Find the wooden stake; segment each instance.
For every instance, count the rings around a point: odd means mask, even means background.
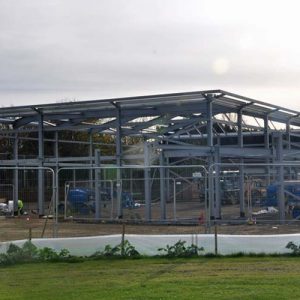
[[[217,225],[215,221],[214,226],[214,233],[215,247],[215,255],[218,255],[218,241],[217,236],[218,234],[217,229]]]

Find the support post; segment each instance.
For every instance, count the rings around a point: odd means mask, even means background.
[[[214,242],[215,254],[217,257],[218,253],[218,231],[216,222],[215,221],[214,228]]]
[[[290,120],[288,120],[288,122],[286,124],[286,147],[284,147],[288,150],[292,149],[291,148],[291,143],[290,126]],[[289,175],[289,180],[292,180],[293,178],[293,170],[290,166],[288,169]],[[295,179],[297,179],[296,177]]]
[[[291,148],[291,142],[290,127],[290,119],[286,124],[286,149],[290,150]]]
[[[150,170],[149,165],[150,167],[150,161],[149,144],[146,142],[144,142],[144,167],[145,167],[144,171],[144,175],[145,203],[145,219],[148,221],[152,220],[151,219],[151,181]]]
[[[122,230],[121,245],[121,256],[124,257],[125,251],[125,224],[123,220],[122,225]]]
[[[169,159],[167,156],[165,159],[165,163],[166,167],[165,170],[166,186],[166,200],[167,202],[170,201],[171,197],[170,184],[170,171],[169,167],[170,163],[169,164]],[[166,143],[168,144],[168,140]]]
[[[100,169],[95,169],[95,216],[96,220],[99,220],[101,216],[101,191],[100,193],[101,188],[101,184],[100,179],[101,181],[100,171],[101,173]],[[95,161],[96,167],[100,167],[100,151],[99,149],[95,149]]]
[[[93,136],[92,132],[89,132],[89,159],[90,167],[94,166],[93,165]],[[93,189],[93,172],[92,167],[89,171],[89,181],[90,189]]]
[[[239,193],[240,213],[240,217],[243,218],[245,217],[245,192],[244,185],[245,187],[244,180],[245,173],[244,172],[244,168],[243,163],[244,165],[244,160],[242,157],[240,160],[239,173]]]
[[[275,134],[276,146],[276,161],[281,164],[277,169],[278,169],[278,182],[279,186],[277,195],[279,211],[280,222],[283,223],[285,222],[285,205],[284,184],[284,168],[282,164],[283,162],[283,143],[282,134],[283,133],[279,132]]]
[[[121,158],[122,154],[122,144],[121,137],[122,139],[121,124],[121,110],[119,106],[116,106],[117,110],[117,116],[116,123],[117,121],[116,132],[116,154],[117,172],[117,212],[118,218],[123,218],[123,213],[122,194],[122,183],[121,168],[122,162]]]
[[[210,147],[214,146],[213,145],[213,123],[212,116],[213,118],[212,109],[212,101],[211,99],[207,99],[207,117],[206,115],[207,121],[207,145]]]
[[[214,184],[213,169],[211,168],[209,168],[208,177],[208,209],[210,214],[210,218],[211,220],[215,219],[215,213],[214,215],[215,209],[214,192]]]
[[[166,188],[165,184],[166,180],[164,164],[164,160],[163,149],[160,153],[159,159],[160,161],[160,210],[161,220],[166,220]]]
[[[269,137],[269,127],[268,123],[269,119],[267,114],[264,118],[264,145],[265,149],[269,149],[270,140]],[[271,179],[270,170],[270,166],[268,165],[266,168],[266,175],[267,173],[266,184],[269,185],[270,185]],[[271,164],[270,163],[270,159],[268,157],[266,160],[266,164]]]
[[[210,171],[209,170],[208,187],[209,191],[208,192],[209,198],[209,202],[210,218],[213,219],[216,217],[215,212],[215,199],[213,171],[210,167],[211,166],[213,162],[213,157],[211,152],[208,157],[208,167]],[[207,98],[206,101],[206,122],[207,140],[207,146],[211,147],[212,149],[213,145],[213,123],[212,116],[213,118],[212,107],[212,100]]]
[[[53,213],[55,217],[54,223],[53,234],[54,237],[57,237],[58,233],[58,218],[59,210],[58,212],[59,202],[59,180],[58,176],[59,164],[59,158],[58,133],[56,130],[55,135],[54,152],[55,160],[56,160],[55,167],[55,179],[54,177],[55,182],[52,183],[54,187],[54,197],[52,205]],[[67,217],[67,207],[64,207],[64,219],[68,218]]]
[[[17,169],[14,169],[13,174],[14,172],[14,178],[13,183],[14,181],[13,198],[13,213],[18,210],[18,201],[19,187],[18,172],[19,174],[18,167],[18,162],[16,165]],[[18,148],[19,140],[18,133],[15,133],[14,138],[15,136],[14,143],[14,158],[17,162],[18,160]]]
[[[39,165],[40,169],[38,171],[38,211],[40,216],[44,215],[45,201],[44,189],[45,187],[44,172],[43,168],[44,164],[44,143],[43,120],[43,116],[40,112],[39,116],[38,137],[38,153]]]
[[[216,146],[215,147],[214,159],[216,164],[215,171],[215,188],[214,186],[215,192],[215,203],[214,218],[217,219],[221,219],[221,208],[220,189],[220,164],[219,166],[220,160],[220,153],[219,148],[220,147]]]
[[[240,217],[245,217],[245,200],[244,195],[245,197],[244,182],[244,168],[243,163],[244,165],[244,159],[242,158],[240,158],[239,177],[239,193],[240,213]],[[242,122],[242,111],[241,109],[238,113],[238,146],[241,148],[243,148],[243,141]]]

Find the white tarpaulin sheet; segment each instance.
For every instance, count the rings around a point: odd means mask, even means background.
[[[223,235],[221,234],[217,236],[218,253],[223,255],[232,254],[239,252],[250,253],[264,253],[268,254],[277,253],[287,253],[292,252],[285,246],[291,241],[298,245],[300,244],[300,234],[276,235]],[[125,238],[142,254],[150,256],[159,254],[158,249],[165,248],[167,244],[171,246],[180,240],[185,241],[187,246],[193,244],[197,245],[204,248],[204,253],[214,253],[215,245],[215,236],[212,234],[205,234],[165,235],[142,235],[126,234]],[[91,255],[97,251],[103,251],[106,245],[116,246],[121,243],[122,236],[120,234],[116,235],[112,235],[88,237],[62,238],[38,239],[32,239],[33,244],[40,248],[48,247],[58,251],[62,249],[68,249],[72,255],[81,256],[87,256]],[[18,241],[2,242],[0,245],[0,253],[6,252],[8,246],[12,243],[21,247],[26,240],[20,240]]]

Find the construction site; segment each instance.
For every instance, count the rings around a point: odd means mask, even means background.
[[[127,222],[133,226],[150,224],[158,226],[157,231],[163,231],[162,225],[201,226],[203,232],[208,232],[213,224],[232,226],[241,225],[239,233],[247,232],[246,226],[266,224],[272,226],[277,224],[295,232],[300,213],[300,112],[221,90],[202,91],[110,99],[93,100],[0,108],[1,137],[0,202],[10,204],[10,209],[2,212],[1,222],[8,221],[15,224],[15,218],[11,219],[18,209],[18,200],[22,199],[26,216],[16,216],[21,219],[49,218],[57,226],[71,222],[78,229],[88,223],[91,229],[95,224]]]

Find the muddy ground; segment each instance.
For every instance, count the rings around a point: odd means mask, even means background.
[[[128,210],[124,210],[124,219],[128,220],[125,226],[125,232],[132,234],[187,234],[206,233],[210,231],[202,224],[199,224],[199,217],[204,217],[205,212],[204,207],[194,202],[178,203],[176,207],[176,217],[179,220],[193,220],[193,225],[168,225],[140,224],[141,220],[145,214],[145,208],[141,207],[137,209]],[[283,225],[278,223],[279,214],[257,216],[257,224],[247,225],[247,214],[244,220],[239,219],[239,205],[222,206],[223,223],[217,226],[218,233],[223,234],[277,234],[300,233],[300,221],[293,222],[288,214],[286,215],[287,221],[292,223]],[[44,237],[53,237],[56,230],[52,219],[47,220],[38,218],[36,214],[31,214],[28,207],[29,216],[9,217],[0,216],[0,241],[8,241],[28,238],[31,227],[32,238],[41,238],[44,229]],[[99,235],[118,234],[122,233],[122,224],[105,222],[99,223],[80,223],[71,218],[66,222],[61,217],[57,229],[57,237],[64,237],[92,236]],[[174,206],[171,204],[167,204],[167,219],[171,221],[174,220]],[[160,217],[160,210],[159,205],[152,205],[152,217],[158,221]],[[110,209],[107,207],[107,217],[110,217]],[[231,225],[236,222],[242,222],[242,225]],[[88,220],[92,221],[95,215],[91,215]],[[267,224],[262,224],[262,220],[269,223]],[[255,212],[262,208],[255,208]],[[214,228],[211,228],[210,232],[214,232]],[[115,216],[111,219],[116,220]],[[231,220],[226,222],[225,220]]]
[[[9,241],[21,239],[27,239],[29,236],[30,227],[33,238],[41,238],[42,236],[43,228],[45,227],[44,237],[53,237],[54,232],[55,230],[53,220],[38,219],[37,217],[30,217],[24,216],[20,217],[10,218],[0,217],[0,241]],[[92,224],[80,223],[73,221],[60,221],[58,225],[57,232],[57,237],[69,237],[90,236],[99,235],[118,234],[122,233],[122,223],[102,223]],[[300,224],[288,224],[282,225],[274,223],[275,224],[257,224],[249,225],[245,224],[241,225],[228,225],[222,224],[217,226],[218,233],[223,234],[277,234],[300,233]],[[125,224],[125,232],[133,234],[188,234],[205,233],[205,225],[153,225],[131,224]],[[214,228],[210,230],[213,232]]]

